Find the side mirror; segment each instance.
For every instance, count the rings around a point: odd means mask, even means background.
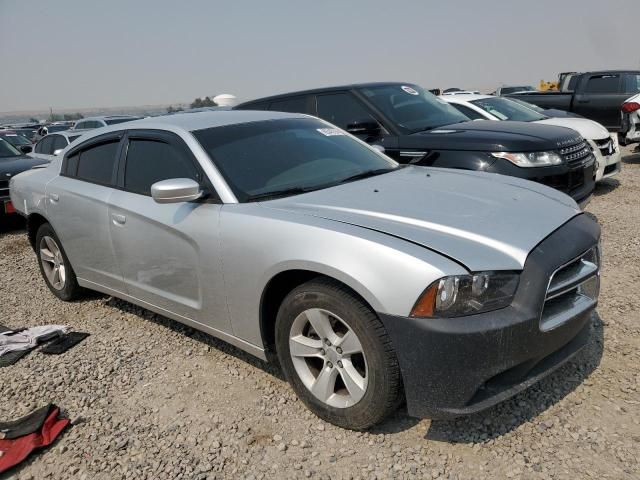
[[[178,178],[160,181],[155,183],[151,186],[151,195],[155,202],[163,204],[168,203],[177,203],[194,201],[200,198],[203,194],[199,184],[194,180],[186,178]]]
[[[55,150],[54,150],[53,154],[54,156],[58,156],[63,150],[64,149],[57,149]]]
[[[374,120],[370,119],[364,119],[366,120],[357,121],[347,125],[346,131],[353,135],[360,136],[365,136],[369,138],[376,138],[380,135],[381,127],[379,123]]]
[[[33,151],[33,147],[30,145],[21,145],[20,144],[19,149],[22,153],[29,153]]]

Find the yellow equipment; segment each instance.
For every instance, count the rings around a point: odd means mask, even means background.
[[[547,82],[543,80],[540,80],[538,90],[541,91],[558,91],[559,89],[559,84],[557,81]]]

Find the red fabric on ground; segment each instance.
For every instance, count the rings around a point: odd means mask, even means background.
[[[59,410],[56,406],[51,412],[45,421],[40,431],[10,440],[0,440],[0,473],[1,473],[23,461],[35,449],[50,445],[64,429],[69,423],[69,419],[58,419]]]

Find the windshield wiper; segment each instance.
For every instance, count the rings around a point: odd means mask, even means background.
[[[398,169],[403,167],[404,165],[396,167],[390,168],[383,168],[366,171],[347,177],[339,181],[340,184],[349,182],[374,176],[394,171]]]
[[[252,201],[268,199],[300,194],[309,192],[315,190],[315,188],[291,187],[293,188],[289,188],[259,193],[251,195],[247,198],[247,201]]]

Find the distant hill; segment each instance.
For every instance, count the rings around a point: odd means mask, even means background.
[[[54,109],[53,114],[65,114],[80,113],[85,117],[105,115],[115,115],[117,114],[143,116],[151,116],[165,113],[170,106],[174,108],[189,108],[189,103],[176,103],[172,104],[131,106],[115,107],[100,107],[68,109]],[[41,120],[46,120],[50,114],[49,110],[28,110],[23,111],[0,112],[0,124],[19,123],[29,121],[32,117]]]

